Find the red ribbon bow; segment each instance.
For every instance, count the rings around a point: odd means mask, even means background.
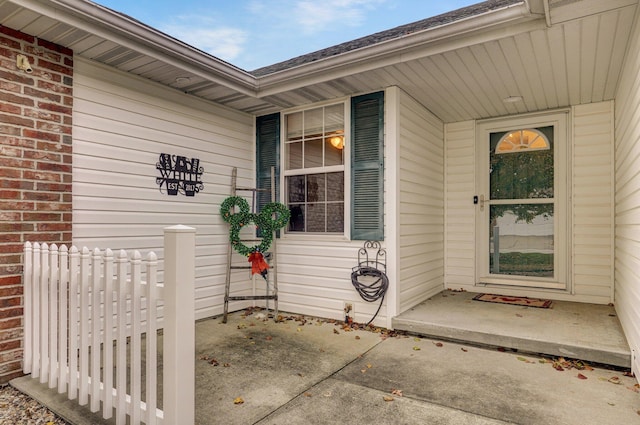
[[[255,274],[259,274],[266,280],[267,275],[269,266],[265,261],[263,255],[258,251],[253,251],[248,257],[248,262],[252,263],[252,267],[251,271],[252,275]]]

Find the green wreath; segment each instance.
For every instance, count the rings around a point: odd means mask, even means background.
[[[286,206],[280,203],[275,202],[269,203],[264,206],[259,214],[252,214],[248,203],[244,198],[237,196],[231,196],[224,200],[220,208],[220,213],[224,221],[230,224],[230,234],[229,239],[235,251],[244,256],[248,256],[254,252],[266,252],[270,247],[272,243],[274,231],[287,225],[290,219],[290,212]],[[240,241],[240,232],[242,227],[251,223],[255,224],[257,229],[262,230],[262,239],[260,244],[248,247]],[[233,212],[234,207],[238,207],[239,212]]]

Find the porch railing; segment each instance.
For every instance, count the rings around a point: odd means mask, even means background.
[[[24,250],[24,372],[73,399],[83,406],[88,404],[92,413],[101,410],[104,419],[114,416],[117,424],[194,424],[195,362],[195,322],[194,299],[195,257],[195,229],[183,226],[175,226],[164,229],[164,285],[157,283],[157,254],[149,253],[143,261],[138,250],[129,255],[124,250],[114,254],[109,248],[103,251],[26,242]],[[158,362],[157,335],[163,324],[162,410],[157,407]],[[158,320],[158,304],[163,303],[163,317]]]

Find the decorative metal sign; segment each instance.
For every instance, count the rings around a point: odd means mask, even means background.
[[[156,182],[159,186],[161,194],[164,187],[167,191],[168,195],[174,196],[181,193],[187,196],[193,196],[204,188],[201,178],[204,170],[199,164],[200,159],[194,158],[188,159],[183,156],[179,156],[162,153],[159,157],[159,161],[155,167],[160,171],[161,177],[156,178]]]

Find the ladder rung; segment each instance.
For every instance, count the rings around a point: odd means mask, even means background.
[[[253,267],[250,265],[246,266],[230,266],[229,268],[233,270],[251,269]],[[275,267],[271,265],[270,264],[269,269],[273,269]]]
[[[226,299],[229,301],[246,300],[256,300],[271,299],[275,300],[277,299],[277,295],[268,295],[262,296],[256,295],[258,296],[230,296]]]

